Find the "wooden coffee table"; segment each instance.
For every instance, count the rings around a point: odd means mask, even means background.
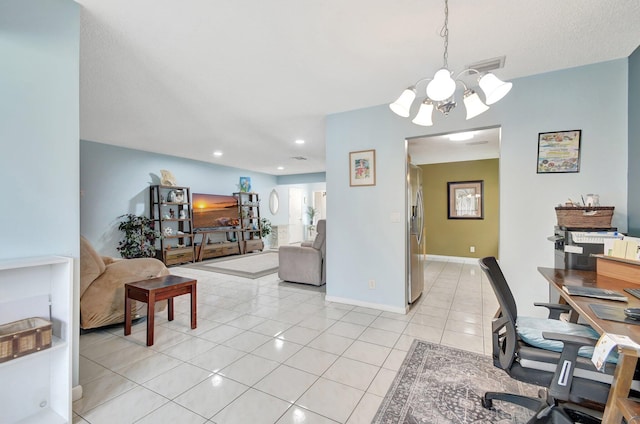
[[[124,332],[125,336],[131,334],[131,300],[141,301],[147,304],[147,346],[152,346],[154,342],[154,327],[155,301],[168,300],[168,321],[174,320],[174,312],[173,297],[187,294],[191,294],[191,329],[196,329],[196,286],[197,280],[173,275],[168,275],[159,277],[126,284],[124,285],[125,293],[125,323]]]

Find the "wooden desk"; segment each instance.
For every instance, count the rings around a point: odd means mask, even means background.
[[[595,304],[618,305],[623,308],[630,307],[640,307],[640,300],[628,294],[629,303],[576,296],[569,296],[561,287],[566,284],[592,287],[596,287],[621,291],[625,288],[637,286],[630,282],[596,274],[594,271],[568,270],[538,267],[539,271],[551,285],[558,290],[562,298],[600,334],[609,333],[629,336],[635,343],[640,343],[640,325],[629,324],[601,319],[596,316],[588,305]],[[605,409],[602,423],[621,423],[622,415],[618,399],[628,397],[633,374],[637,363],[637,356],[624,353],[626,349],[619,349],[620,358],[614,374],[614,378]]]
[[[154,327],[155,301],[168,300],[168,321],[174,320],[174,310],[173,297],[185,294],[190,294],[191,300],[191,328],[196,329],[196,286],[197,280],[182,277],[173,275],[167,275],[159,277],[132,283],[125,284],[125,317],[124,336],[131,334],[131,299],[147,303],[147,346],[152,346],[154,342]]]

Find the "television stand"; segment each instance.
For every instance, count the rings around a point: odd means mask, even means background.
[[[202,236],[199,244],[196,244],[196,260],[199,262],[208,259],[224,256],[239,254],[243,254],[240,241],[240,229],[236,228],[227,228],[223,229],[215,229],[199,230],[195,232],[195,236],[200,235]],[[225,241],[221,242],[209,242],[215,234],[224,235]],[[226,241],[226,233],[235,233],[235,241]]]

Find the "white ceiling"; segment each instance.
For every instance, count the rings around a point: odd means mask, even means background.
[[[280,175],[325,171],[324,121],[325,115],[392,102],[406,86],[442,67],[443,42],[439,35],[444,20],[444,1],[431,0],[267,0],[186,0],[178,1],[136,0],[77,0],[83,7],[81,17],[80,87],[80,134],[82,139]],[[449,68],[462,71],[469,63],[506,55],[505,67],[494,72],[504,80],[629,56],[640,43],[640,0],[542,0],[526,2],[509,0],[452,0],[449,6]],[[225,153],[219,159],[211,155],[215,149]],[[304,145],[293,144],[298,137],[307,141]],[[306,161],[291,159],[302,155]]]
[[[447,134],[412,138],[407,140],[408,144],[408,152],[411,158],[411,163],[418,165],[440,163],[499,158],[500,148],[500,127],[480,129],[457,134],[467,134],[471,138],[464,140],[453,140],[448,137],[456,134]]]

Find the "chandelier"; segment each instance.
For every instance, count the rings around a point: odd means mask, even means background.
[[[435,108],[446,116],[452,110],[456,107],[455,94],[458,82],[463,89],[463,102],[466,109],[466,116],[467,120],[479,115],[489,109],[489,105],[495,103],[504,97],[512,87],[512,83],[500,81],[493,73],[482,73],[475,69],[469,68],[462,71],[452,78],[453,73],[448,68],[448,0],[445,0],[445,17],[444,24],[439,34],[444,40],[443,67],[436,72],[433,78],[426,77],[421,79],[406,89],[395,102],[389,105],[392,111],[402,117],[409,117],[411,106],[417,94],[417,85],[429,81],[426,87],[426,97],[420,106],[419,110],[412,122],[418,125],[427,126],[433,125],[432,115]],[[470,88],[459,78],[465,74],[471,74],[478,75],[478,85],[484,94],[485,100],[484,103],[474,89]]]

